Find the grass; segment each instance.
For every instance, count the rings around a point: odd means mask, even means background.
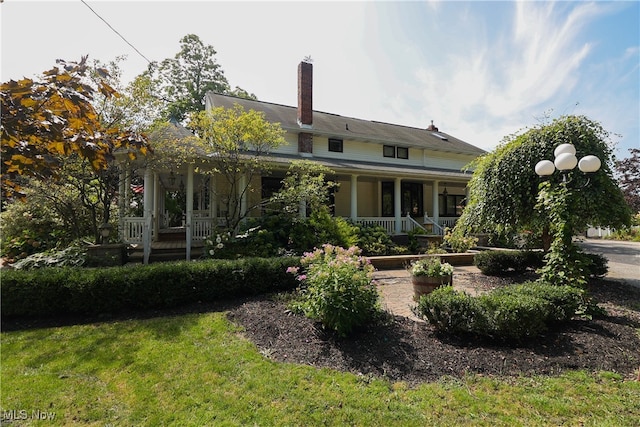
[[[640,382],[626,381],[612,373],[591,374],[579,371],[555,377],[495,378],[470,375],[462,379],[447,378],[415,388],[374,378],[299,365],[273,362],[263,356],[221,312],[133,320],[1,333],[1,407],[3,418],[25,418],[11,425],[178,425],[182,426],[289,425],[380,425],[391,426],[422,425],[536,425],[635,426],[640,418]],[[56,414],[52,422],[34,420],[40,413]]]

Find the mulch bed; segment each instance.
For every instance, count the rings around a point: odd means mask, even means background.
[[[288,312],[286,303],[277,298],[261,298],[249,300],[229,310],[228,317],[245,328],[245,336],[256,344],[262,353],[274,360],[335,369],[360,375],[384,378],[394,382],[401,381],[413,386],[445,376],[461,377],[467,374],[514,376],[539,374],[554,375],[570,370],[613,371],[628,379],[638,379],[640,366],[640,289],[612,281],[594,280],[589,284],[591,294],[608,313],[604,318],[589,320],[577,318],[526,344],[514,346],[499,344],[468,337],[439,336],[430,325],[399,316],[391,316],[382,325],[372,325],[348,338],[341,339],[305,317]],[[490,289],[523,281],[530,277],[490,278],[481,276],[482,286]]]

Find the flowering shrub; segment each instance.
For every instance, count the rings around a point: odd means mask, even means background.
[[[473,247],[478,243],[478,238],[470,236],[465,236],[459,232],[452,232],[452,229],[446,228],[444,237],[443,238],[444,243],[453,249],[454,252],[458,253],[462,253],[466,252]]]
[[[375,285],[372,280],[374,269],[367,259],[361,256],[361,250],[354,246],[347,249],[329,244],[325,244],[319,249],[304,254],[300,261],[301,267],[288,267],[287,272],[294,274],[301,283],[300,299],[292,305],[293,310],[304,313],[309,318],[320,321],[324,327],[334,330],[341,336],[346,336],[356,328],[371,320],[380,311],[379,302],[379,296]]]
[[[453,274],[454,269],[452,265],[448,263],[442,263],[439,257],[428,257],[430,258],[425,258],[412,262],[409,270],[412,276],[445,277]]]

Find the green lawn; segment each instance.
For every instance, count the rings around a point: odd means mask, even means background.
[[[360,426],[457,425],[558,425],[637,426],[640,419],[640,382],[626,381],[611,373],[590,374],[577,372],[553,378],[542,377],[501,379],[472,376],[461,379],[448,378],[412,389],[403,384],[305,366],[272,362],[263,356],[221,312],[1,333],[1,395],[2,413],[5,418],[27,418],[11,425],[241,425],[356,425]],[[53,421],[34,421],[37,411],[56,414]]]

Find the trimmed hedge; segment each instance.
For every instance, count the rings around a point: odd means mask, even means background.
[[[475,297],[455,290],[451,287],[442,287],[421,298],[415,311],[417,315],[428,320],[438,331],[456,335],[471,334],[503,341],[519,342],[538,336],[546,331],[549,326],[570,320],[578,310],[583,302],[584,290],[568,286],[556,286],[534,282],[528,282],[523,284],[499,289],[488,294]]]
[[[483,274],[491,276],[503,276],[513,274],[520,274],[530,270],[536,270],[544,265],[544,253],[541,251],[533,251],[527,250],[517,251],[491,250],[477,253],[474,257],[474,263],[480,270]],[[602,277],[606,275],[608,271],[608,260],[603,255],[582,252],[581,255],[584,259],[587,270],[588,276],[593,277]]]
[[[222,299],[295,289],[299,284],[292,275],[286,273],[287,267],[300,265],[298,258],[282,257],[278,258],[249,258],[238,260],[212,260],[189,262],[160,263],[142,266],[128,266],[93,269],[65,268],[49,268],[30,271],[3,270],[0,288],[2,316],[50,316],[70,314],[91,314],[112,313],[129,310],[167,308],[194,302],[210,302]]]
[[[475,255],[474,260],[474,264],[480,269],[483,274],[493,276],[499,276],[513,274],[520,274],[525,272],[529,269],[536,269],[543,266],[543,262],[544,253],[541,251],[506,251],[500,250],[498,251],[483,251]]]

